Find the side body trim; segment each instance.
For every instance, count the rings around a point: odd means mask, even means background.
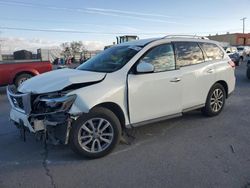
[[[192,106],[194,107],[187,108],[182,111],[183,113],[194,110],[201,108],[205,106],[205,104],[199,104],[201,105]]]
[[[153,119],[144,121],[138,123],[130,124],[131,127],[136,127],[144,125],[153,123],[163,121],[169,119],[170,119],[182,116],[182,113],[178,113],[176,114],[165,116],[158,118]]]

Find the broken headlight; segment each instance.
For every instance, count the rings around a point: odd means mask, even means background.
[[[42,96],[38,98],[34,104],[33,108],[35,113],[45,113],[62,112],[67,112],[70,108],[74,102],[76,98],[76,95],[59,95],[57,96],[53,95],[50,95],[46,96]]]

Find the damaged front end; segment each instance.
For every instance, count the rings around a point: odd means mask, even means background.
[[[44,94],[22,93],[18,92],[15,88],[8,86],[7,91],[8,98],[11,105],[10,119],[14,122],[17,127],[24,130],[28,129],[30,132],[35,133],[38,137],[43,138],[46,142],[48,141],[54,144],[63,143],[64,145],[68,143],[69,134],[72,122],[76,117],[72,117],[68,112],[70,109],[76,98],[76,95],[69,95],[65,92],[55,92]]]

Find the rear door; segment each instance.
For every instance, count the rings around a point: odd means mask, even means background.
[[[205,61],[205,55],[198,43],[194,42],[175,42],[174,44],[175,46],[177,62],[177,66],[179,67],[182,74],[182,86],[183,84],[182,91],[183,92],[182,99],[182,110],[188,110],[189,108],[198,107],[204,105],[206,100],[207,95],[210,88],[214,83],[215,80],[214,71],[215,73],[213,61]]]

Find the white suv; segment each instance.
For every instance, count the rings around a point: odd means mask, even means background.
[[[47,139],[54,142],[60,141],[65,144],[69,143],[73,150],[85,157],[94,158],[102,157],[112,151],[119,141],[125,128],[130,128],[182,115],[183,112],[200,108],[206,116],[214,116],[219,114],[223,108],[227,97],[231,94],[235,87],[234,64],[217,42],[195,37],[174,37],[169,36],[162,38],[141,40],[119,44],[104,51],[81,65],[76,69],[62,69],[43,74],[26,81],[15,92],[8,86],[7,91],[9,100],[12,106],[10,117],[18,127],[27,128],[33,133],[45,135]]]

